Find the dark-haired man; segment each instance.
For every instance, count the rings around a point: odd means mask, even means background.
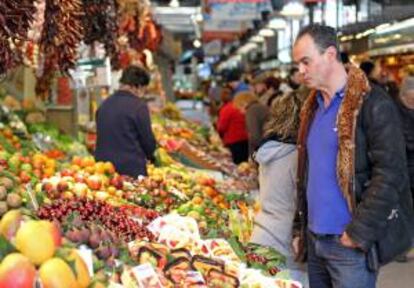
[[[135,178],[140,175],[147,175],[146,165],[147,159],[152,159],[156,146],[155,138],[152,131],[149,110],[146,103],[142,98],[145,93],[146,86],[149,84],[150,79],[148,73],[143,69],[137,66],[129,66],[124,70],[120,80],[121,84],[119,90],[105,100],[99,108],[96,114],[97,132],[97,142],[95,156],[98,161],[109,161],[114,164],[118,173],[130,176]]]
[[[341,61],[336,32],[333,28],[316,24],[305,27],[300,31],[293,48],[293,57],[303,77],[305,85],[312,90],[302,109],[298,141],[299,160],[298,165],[298,213],[302,226],[302,232],[307,230],[308,264],[310,286],[316,288],[333,287],[366,288],[375,287],[379,264],[384,264],[410,247],[411,239],[407,223],[413,219],[405,152],[405,144],[397,110],[391,98],[380,88],[369,82],[361,70],[353,66],[345,67]]]

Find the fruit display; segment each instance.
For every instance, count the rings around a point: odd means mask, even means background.
[[[88,287],[91,281],[86,265],[75,249],[67,248],[62,246],[62,237],[57,226],[51,222],[34,220],[25,217],[17,210],[13,210],[4,215],[0,222],[1,231],[0,240],[1,263],[0,264],[0,287],[34,287],[36,282],[40,283],[44,287],[75,287],[84,288]]]
[[[63,136],[40,125],[25,125],[14,112],[3,115],[16,115],[15,120],[6,122],[0,134],[6,140],[0,143],[0,275],[0,284],[8,285],[10,279],[1,275],[14,275],[16,269],[23,269],[16,280],[20,287],[32,287],[33,281],[41,282],[44,287],[76,287],[121,285],[125,287],[153,287],[148,283],[157,283],[163,287],[184,287],[189,284],[203,287],[298,287],[296,283],[276,278],[285,274],[283,257],[269,248],[248,243],[253,223],[254,209],[253,202],[247,192],[249,188],[233,177],[220,177],[215,173],[191,168],[177,161],[168,150],[177,143],[175,139],[192,141],[193,137],[203,139],[204,134],[191,125],[184,129],[169,130],[176,138],[167,139],[168,147],[158,149],[155,164],[148,164],[148,176],[135,179],[117,173],[113,164],[106,162],[98,162],[90,155],[74,156],[69,160],[70,153],[55,145],[41,153],[38,145],[15,147],[17,143],[36,139],[36,133],[48,134],[53,143],[58,143]],[[253,168],[244,164],[233,170],[233,175],[249,176]],[[23,127],[18,130],[13,121]],[[77,268],[84,272],[77,273]]]

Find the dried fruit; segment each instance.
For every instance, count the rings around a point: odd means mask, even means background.
[[[27,35],[30,25],[33,20],[33,16],[36,10],[33,0],[2,0],[0,3],[0,75],[5,73],[16,65],[22,61],[22,53],[20,48],[24,42],[22,40],[27,40]]]

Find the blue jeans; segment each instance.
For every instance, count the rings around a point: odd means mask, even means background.
[[[377,274],[372,272],[367,269],[367,265],[366,254],[360,250],[344,247],[340,242],[340,236],[336,235],[316,235],[309,231],[308,240],[308,263],[309,283],[311,288],[371,288],[375,288],[376,284]]]

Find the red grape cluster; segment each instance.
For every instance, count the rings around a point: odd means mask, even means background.
[[[81,220],[99,223],[125,241],[132,241],[136,239],[142,239],[151,241],[154,240],[154,235],[144,226],[131,219],[125,211],[122,211],[104,202],[82,198],[76,199],[61,199],[55,200],[52,204],[43,206],[38,210],[37,214],[39,218],[43,219],[64,221],[67,217],[73,213],[78,213],[81,219]]]

